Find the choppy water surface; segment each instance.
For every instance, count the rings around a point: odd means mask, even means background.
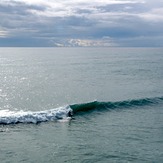
[[[93,162],[163,162],[163,63],[163,49],[127,48],[0,48],[0,143],[0,158],[2,163],[32,162]],[[73,113],[72,119],[69,112]]]

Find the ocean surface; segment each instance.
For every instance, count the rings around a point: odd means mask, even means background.
[[[0,48],[0,163],[87,163],[128,163],[132,162],[137,163],[163,163],[163,48]]]

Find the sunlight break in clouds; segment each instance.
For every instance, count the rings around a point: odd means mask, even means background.
[[[162,16],[163,12],[163,2],[159,0],[96,0],[92,1],[84,0],[42,0],[0,0],[0,13],[1,17],[0,26],[0,46],[154,46],[162,46],[163,38],[163,20]],[[102,39],[107,38],[109,39]]]
[[[35,14],[50,17],[56,16],[57,17],[66,17],[71,15],[72,16],[77,14],[76,11],[81,10],[87,10],[93,13],[97,13],[100,12],[99,7],[110,5],[117,5],[132,4],[143,3],[145,2],[141,0],[137,1],[139,0],[133,1],[135,0],[130,1],[118,0],[120,1],[114,0],[109,0],[111,1],[105,0],[95,0],[92,2],[93,1],[83,0],[66,0],[62,1],[46,0],[13,0],[16,2],[24,3],[28,5],[44,6],[46,8],[44,11],[34,10],[28,10]]]

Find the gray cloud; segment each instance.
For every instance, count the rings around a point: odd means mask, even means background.
[[[95,0],[93,4],[84,0],[77,1],[73,0],[58,2],[42,0],[29,0],[28,2],[24,0],[5,0],[0,2],[0,13],[1,17],[0,26],[0,46],[162,46],[163,38],[163,20],[162,16],[163,12],[163,2],[159,0],[144,1],[140,0],[134,1],[125,0],[99,1]]]

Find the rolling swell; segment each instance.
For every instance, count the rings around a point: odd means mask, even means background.
[[[155,98],[151,98],[137,99],[129,100],[113,102],[101,102],[95,101],[86,103],[76,104],[70,105],[70,106],[72,109],[74,114],[76,114],[80,112],[85,112],[93,110],[106,110],[117,109],[124,108],[135,107],[139,107],[147,105],[151,105],[156,104],[163,103],[163,97],[153,97]]]

